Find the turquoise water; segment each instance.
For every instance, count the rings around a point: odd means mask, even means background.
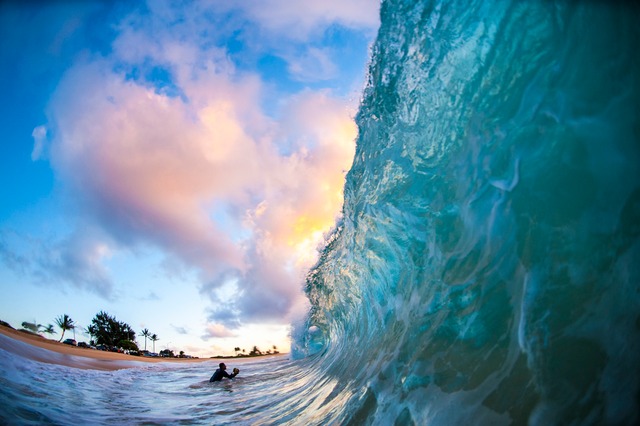
[[[247,364],[239,381],[226,388],[205,383],[215,365],[138,367],[109,373],[37,363],[1,350],[0,391],[3,423],[251,424],[378,424],[382,425],[525,424],[637,424],[640,420],[640,121],[640,9],[623,2],[482,1],[450,2],[384,1],[380,32],[372,52],[370,71],[357,121],[360,130],[354,164],[347,177],[343,215],[306,282],[311,308],[307,322],[294,328],[293,352],[298,360],[276,359]]]
[[[298,329],[300,353],[323,351],[326,370],[335,377],[348,370],[352,388],[359,389],[354,423],[393,424],[637,424],[640,395],[640,49],[640,13],[626,3],[526,1],[422,2],[393,1],[382,4],[382,25],[374,50],[369,80],[357,119],[360,131],[354,164],[347,178],[343,219],[307,283],[312,309],[307,325]]]

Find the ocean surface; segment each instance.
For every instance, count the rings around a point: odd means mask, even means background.
[[[0,425],[95,425],[99,424],[120,425],[189,425],[278,424],[294,417],[303,420],[305,415],[295,416],[294,405],[286,401],[305,380],[296,364],[290,361],[286,355],[236,360],[230,359],[224,361],[230,368],[239,367],[241,374],[232,380],[209,383],[209,379],[218,366],[219,359],[198,363],[180,363],[106,362],[123,368],[112,371],[91,369],[91,361],[82,358],[58,354],[10,339],[0,334],[0,346],[9,346],[26,357],[0,348]],[[81,365],[83,369],[34,361],[30,357],[64,358],[65,363]],[[304,404],[305,398],[299,398],[298,405]]]
[[[640,8],[628,1],[478,1],[382,1],[380,33],[373,48],[369,74],[357,119],[359,130],[355,159],[346,181],[343,214],[305,285],[312,306],[306,322],[294,326],[292,358],[259,359],[243,365],[239,379],[225,384],[206,383],[216,364],[155,365],[108,372],[76,369],[36,362],[0,350],[0,424],[191,424],[556,425],[631,425],[640,423]]]

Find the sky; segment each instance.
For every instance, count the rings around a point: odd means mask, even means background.
[[[145,2],[65,1],[0,3],[0,318],[17,328],[24,321],[53,325],[56,317],[67,313],[77,324],[76,341],[90,340],[81,330],[102,310],[140,331],[145,328],[159,337],[154,350],[169,349],[203,357],[233,353],[233,347],[289,350],[289,326],[304,318],[309,304],[303,293],[304,278],[341,211],[344,178],[352,163],[358,131],[354,121],[366,75],[370,51],[380,21],[378,0],[316,0],[174,1],[152,0]]]

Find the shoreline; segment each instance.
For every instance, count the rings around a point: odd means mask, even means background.
[[[44,363],[63,365],[68,367],[85,369],[108,370],[114,370],[137,367],[151,363],[190,363],[213,362],[227,358],[170,358],[137,356],[77,347],[65,344],[36,335],[26,333],[0,325],[0,348],[25,358]],[[233,357],[237,361],[250,359],[254,357]]]

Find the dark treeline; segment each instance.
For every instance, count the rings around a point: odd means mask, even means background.
[[[148,354],[152,356],[157,356],[185,358],[192,358],[181,351],[176,356],[173,350],[168,349],[162,350],[159,354],[155,354],[155,342],[160,340],[156,334],[152,334],[148,329],[144,328],[139,336],[144,338],[144,350],[139,349],[136,339],[136,333],[130,325],[103,311],[99,311],[91,321],[90,325],[82,330],[91,336],[91,347],[98,347],[105,346],[104,350],[128,350],[124,352],[136,355]],[[73,330],[74,334],[73,344],[75,345],[75,331],[78,327],[75,321],[68,315],[64,314],[56,318],[55,322],[62,331],[59,341],[63,340],[66,331]],[[277,346],[273,345],[272,350],[262,351],[256,345],[247,353],[245,349],[234,347],[235,357],[251,357],[265,355],[279,354]],[[22,325],[24,331],[34,334],[44,333],[57,334],[52,324],[45,326],[36,322],[24,321]],[[153,343],[153,352],[147,351],[147,338]],[[0,324],[12,328],[10,324],[0,320]],[[217,355],[211,358],[229,358],[229,356]],[[83,341],[78,346],[88,347]]]
[[[120,321],[101,310],[92,320],[90,325],[87,328],[87,332],[92,338],[96,345],[101,344],[120,347],[125,349],[138,350],[135,340],[136,333],[127,323]]]

